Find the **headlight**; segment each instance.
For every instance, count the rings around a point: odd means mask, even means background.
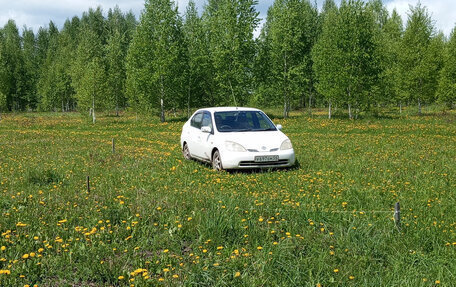
[[[292,145],[291,141],[288,139],[284,141],[281,145],[280,150],[288,150],[293,148]]]
[[[243,146],[237,143],[229,141],[226,141],[225,144],[225,146],[228,151],[237,152],[245,152],[246,150]]]

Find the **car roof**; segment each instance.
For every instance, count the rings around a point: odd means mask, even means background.
[[[199,111],[208,111],[212,113],[215,112],[220,112],[239,111],[260,111],[259,109],[247,107],[211,107],[207,108],[203,108],[198,110]]]

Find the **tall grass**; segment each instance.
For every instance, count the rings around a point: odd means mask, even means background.
[[[409,115],[380,118],[365,116],[355,122],[341,117],[328,121],[321,110],[312,119],[297,112],[288,119],[274,119],[291,139],[299,162],[297,167],[286,170],[214,173],[207,165],[183,159],[179,145],[182,121],[160,124],[157,119],[146,119],[127,114],[119,118],[102,116],[95,125],[76,114],[26,114],[4,115],[0,127],[0,232],[0,286],[36,285],[41,286],[141,286],[148,285],[181,286],[356,286],[450,286],[456,282],[456,210],[455,206],[456,142],[455,114],[451,113],[420,117]],[[393,206],[400,201],[402,209],[402,228],[398,232],[393,221]],[[116,138],[116,153],[112,155],[111,138]],[[90,176],[91,192],[86,190],[86,176]]]

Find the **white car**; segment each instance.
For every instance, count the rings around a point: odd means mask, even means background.
[[[287,167],[294,165],[295,155],[291,141],[281,130],[281,125],[275,126],[265,113],[258,109],[235,107],[204,108],[195,112],[183,126],[181,137],[181,148],[185,159],[196,159],[201,161],[210,162],[215,170],[230,169]]]

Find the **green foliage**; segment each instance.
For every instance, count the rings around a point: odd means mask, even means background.
[[[107,78],[108,85],[107,96],[107,107],[111,109],[115,109],[117,116],[120,108],[125,108],[126,104],[126,89],[125,85],[126,81],[126,58],[129,42],[131,38],[131,28],[127,22],[127,20],[118,7],[113,10],[109,10],[107,22],[109,34],[106,46]]]
[[[443,69],[441,71],[438,88],[437,92],[439,101],[446,104],[449,108],[453,108],[456,104],[456,29],[453,29],[448,43],[447,43],[444,55],[445,55],[445,60]]]
[[[403,30],[402,21],[395,9],[387,20],[385,24],[381,29],[379,51],[381,59],[380,64],[381,69],[380,80],[380,93],[377,102],[396,103],[404,102],[404,100],[401,96],[400,84],[401,78],[400,68],[398,59],[401,57],[401,45]]]
[[[296,109],[329,104],[341,111],[340,107],[349,106],[349,115],[353,116],[352,110],[377,112],[382,105],[408,105],[412,103],[429,104],[439,101],[451,107],[453,103],[453,53],[442,34],[435,34],[432,20],[426,8],[420,4],[411,8],[406,28],[402,28],[402,20],[395,10],[390,16],[381,0],[345,0],[337,7],[334,0],[325,0],[321,12],[311,0],[275,0],[268,12],[266,22],[256,40],[253,34],[259,23],[256,0],[209,0],[200,14],[197,10],[194,0],[190,1],[183,17],[178,13],[174,0],[147,1],[139,26],[133,12],[123,13],[117,6],[103,14],[102,8],[93,9],[67,20],[61,30],[51,21],[47,27],[42,27],[35,33],[25,26],[21,34],[12,19],[0,31],[0,91],[5,99],[7,111],[33,110],[52,111],[86,111],[96,102],[96,108],[118,113],[125,108],[157,114],[165,121],[165,111],[187,110],[188,115],[194,109],[204,106],[245,105],[272,107],[282,106],[286,118],[292,107]],[[88,76],[88,66],[98,82]]]
[[[106,95],[107,85],[105,69],[104,65],[99,57],[95,57],[85,66],[85,71],[82,75],[80,81],[80,85],[77,90],[78,108],[82,111],[88,111],[90,108],[98,110],[103,110],[106,106]]]
[[[259,23],[258,14],[254,6],[259,1],[253,0],[209,0],[203,15],[206,30],[209,38],[209,48],[213,70],[213,76],[215,81],[214,90],[216,105],[237,105],[241,106],[246,104],[252,91],[252,73],[255,50],[255,46],[253,38],[253,32]]]
[[[218,105],[214,99],[214,81],[212,77],[212,71],[213,69],[210,54],[209,45],[209,41],[202,18],[198,16],[198,12],[196,8],[195,2],[192,0],[189,3],[184,17],[183,30],[185,42],[184,45],[186,49],[186,56],[188,60],[188,64],[186,68],[187,83],[187,91],[186,89],[188,114],[190,113],[190,108],[205,106],[213,106]]]
[[[57,79],[54,67],[56,63],[56,55],[58,47],[58,42],[59,32],[52,20],[49,24],[48,29],[40,31],[38,40],[39,46],[39,57],[41,64],[41,73],[37,88],[39,103],[38,110],[56,110],[59,104],[59,100],[57,92],[55,88]]]
[[[265,77],[263,85],[272,87],[270,89],[281,95],[284,108],[284,117],[287,117],[292,104],[302,98],[306,92],[313,90],[313,80],[311,51],[317,37],[318,13],[317,8],[312,6],[308,0],[283,0],[279,1],[275,1],[273,5],[269,10],[268,15],[264,38],[260,45],[265,51],[261,56],[266,58],[261,60],[269,62],[270,67],[267,71],[271,76]],[[269,99],[272,101],[280,99],[275,94],[275,98]]]
[[[0,91],[6,96],[7,108],[9,110],[25,110],[27,106],[27,88],[23,54],[21,49],[22,43],[17,26],[13,20],[9,20],[0,33],[1,34],[0,39],[2,43],[0,46],[0,58],[3,63],[0,69]]]
[[[5,94],[3,94],[0,90],[0,112],[6,111],[7,109],[7,99]]]
[[[426,8],[421,6],[419,2],[416,6],[411,8],[403,38],[401,47],[400,72],[402,74],[401,87],[402,93],[406,96],[407,100],[417,101],[420,108],[422,103],[431,103],[435,98],[435,92],[437,88],[437,76],[440,72],[441,64],[442,41],[441,37],[436,37],[434,30],[433,22]]]
[[[33,30],[29,29],[25,27],[22,34],[23,40],[23,46],[22,48],[24,60],[24,71],[25,75],[24,82],[26,108],[32,110],[36,109],[38,101],[36,97],[37,93],[37,84],[39,73],[37,57],[36,41],[35,36]]]
[[[368,104],[373,85],[378,77],[379,71],[377,55],[377,43],[376,38],[375,19],[372,12],[362,1],[343,1],[338,11],[334,9],[329,11],[325,18],[322,34],[319,38],[313,50],[314,68],[318,81],[317,88],[320,93],[325,96],[328,102],[346,104],[357,108],[363,108]]]
[[[168,0],[160,0],[156,1],[147,1],[145,7],[128,53],[127,64],[127,92],[131,105],[138,109],[150,111],[151,110],[160,110],[161,121],[165,121],[164,107],[174,107],[179,102],[183,95],[180,88],[184,79],[180,74],[182,70],[181,51],[181,47],[183,39],[182,33],[181,20],[172,1]]]
[[[78,111],[85,112],[91,109],[104,109],[106,106],[106,100],[107,84],[104,42],[106,37],[104,33],[105,25],[101,9],[99,8],[96,10],[89,10],[89,13],[84,14],[80,25],[78,37],[79,41],[71,71],[72,75],[72,85],[76,93],[76,97],[78,101]]]

